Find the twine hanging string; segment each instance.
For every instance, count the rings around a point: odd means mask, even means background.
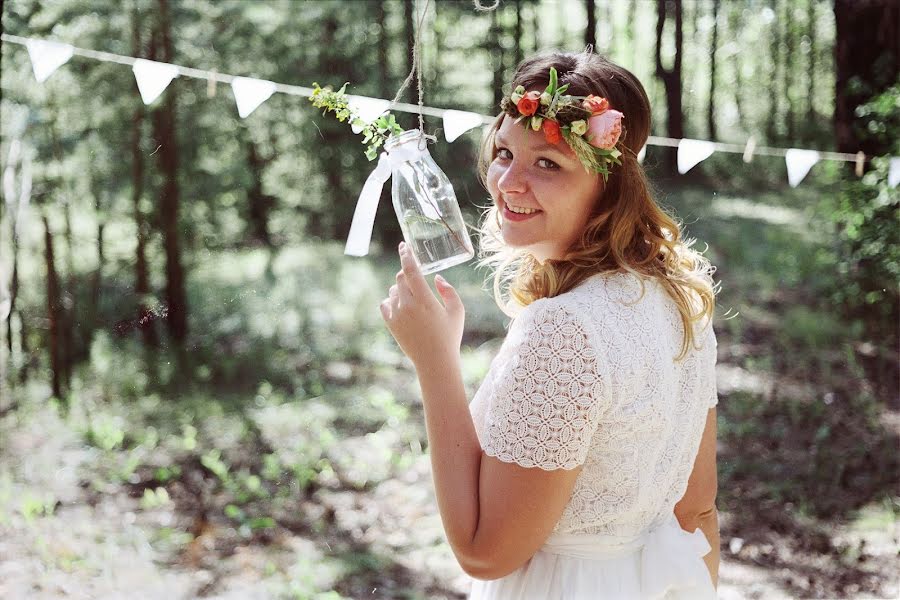
[[[411,82],[414,75],[417,75],[418,93],[418,112],[419,128],[422,134],[420,141],[420,150],[421,148],[421,140],[425,139],[427,145],[427,140],[436,141],[436,137],[425,133],[424,125],[423,106],[423,97],[424,93],[422,76],[421,59],[421,34],[425,17],[431,0],[425,0],[421,15],[417,14],[417,23],[414,37],[412,66],[408,75],[400,87],[391,103],[392,106],[398,103],[403,93]]]
[[[430,140],[433,144],[437,140],[436,136],[427,134],[424,127],[423,102],[424,91],[422,74],[421,39],[422,31],[430,0],[425,0],[421,13],[417,15],[417,23],[414,38],[412,67],[408,75],[399,89],[391,103],[393,105],[398,102],[403,93],[411,82],[415,74],[417,78],[418,92],[418,111],[419,129],[422,134],[418,142],[418,147],[420,151],[424,150]],[[441,210],[435,203],[433,198],[426,194],[426,199],[434,209],[435,213],[444,226],[456,240],[461,249],[465,249],[466,245],[460,235],[445,220]]]

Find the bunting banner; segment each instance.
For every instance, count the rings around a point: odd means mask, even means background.
[[[348,106],[366,125],[375,120],[389,110],[390,106],[390,102],[386,100],[359,96],[348,96]],[[360,134],[364,127],[351,122],[351,128],[354,134]]]
[[[819,151],[791,148],[786,151],[785,155],[785,159],[787,167],[789,183],[791,187],[797,187],[810,170],[820,159]]]
[[[104,62],[131,64],[142,100],[148,106],[162,94],[174,78],[180,75],[207,80],[207,97],[214,97],[216,81],[230,82],[240,118],[246,118],[277,91],[293,95],[310,96],[312,89],[263,80],[189,68],[182,70],[178,65],[79,48],[70,44],[0,33],[1,40],[26,46],[36,80],[42,84],[58,69],[76,55]],[[785,157],[790,185],[794,188],[801,183],[812,167],[820,160],[833,160],[857,163],[857,174],[861,174],[860,165],[873,158],[861,152],[855,154],[790,148],[786,150],[778,148],[757,147],[755,137],[751,135],[742,150],[736,149],[736,145],[695,139],[679,139],[651,136],[636,158],[643,164],[648,145],[677,146],[678,173],[684,174],[717,151],[743,154],[744,163],[749,163],[756,154]],[[390,109],[439,117],[443,120],[445,138],[449,144],[467,132],[481,125],[483,133],[488,130],[493,118],[473,112],[413,105],[369,97],[348,95],[348,103],[363,123],[370,123]],[[900,184],[900,157],[890,157],[888,183],[893,188]],[[361,133],[362,127],[351,124],[354,133]],[[385,172],[376,168],[380,178]]]
[[[712,155],[715,150],[715,145],[711,142],[702,140],[690,139],[685,138],[679,141],[677,149],[677,167],[680,174],[684,174],[700,162]]]
[[[445,138],[448,143],[451,143],[468,131],[484,123],[484,117],[477,113],[450,109],[445,111],[443,115],[442,120],[444,127]]]
[[[231,85],[240,118],[246,118],[264,102],[273,95],[276,90],[276,84],[270,81],[237,76],[232,80]]]
[[[141,97],[145,105],[149,105],[160,96],[174,78],[178,76],[178,67],[174,65],[137,58],[134,63],[132,69],[135,76]]]
[[[647,149],[647,145],[645,144],[636,156],[638,163],[643,164],[643,162],[645,158]]]
[[[68,62],[74,53],[73,45],[41,40],[29,39],[26,44],[27,49],[35,77],[40,84],[46,81],[59,67]]]
[[[900,181],[900,157],[892,157],[889,164],[888,183],[891,188],[896,187]]]

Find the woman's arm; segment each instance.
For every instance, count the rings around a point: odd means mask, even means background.
[[[703,531],[712,549],[704,558],[713,582],[717,586],[720,555],[719,551],[720,539],[718,525],[718,515],[716,507],[717,485],[717,411],[714,407],[708,410],[705,426],[700,445],[684,496],[675,506],[674,512],[683,530],[694,532],[698,526]]]

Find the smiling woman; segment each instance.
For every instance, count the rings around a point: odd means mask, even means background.
[[[401,245],[401,269],[381,308],[386,324],[415,367],[421,387],[435,492],[447,539],[463,570],[472,577],[469,600],[652,600],[710,600],[716,596],[719,542],[716,507],[716,338],[711,324],[715,298],[711,264],[679,238],[679,226],[654,203],[636,155],[648,136],[650,108],[642,86],[628,71],[589,51],[580,54],[554,53],[532,57],[518,66],[512,89],[484,143],[482,174],[493,201],[483,225],[482,264],[498,266],[494,282],[498,303],[516,318],[471,403],[465,395],[459,356],[465,313],[460,297],[449,283],[436,277],[437,300],[412,255]],[[519,309],[501,304],[498,281],[507,266],[517,267],[507,286]]]

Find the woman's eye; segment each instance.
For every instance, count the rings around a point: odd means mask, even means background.
[[[556,170],[561,169],[559,165],[548,159],[540,158],[537,162],[542,169],[549,170]],[[511,152],[505,148],[501,147],[497,149],[496,157],[506,160],[510,160],[512,157]]]
[[[555,170],[559,168],[559,165],[547,159],[539,159],[538,164],[545,163],[541,165],[541,167],[550,170]]]

